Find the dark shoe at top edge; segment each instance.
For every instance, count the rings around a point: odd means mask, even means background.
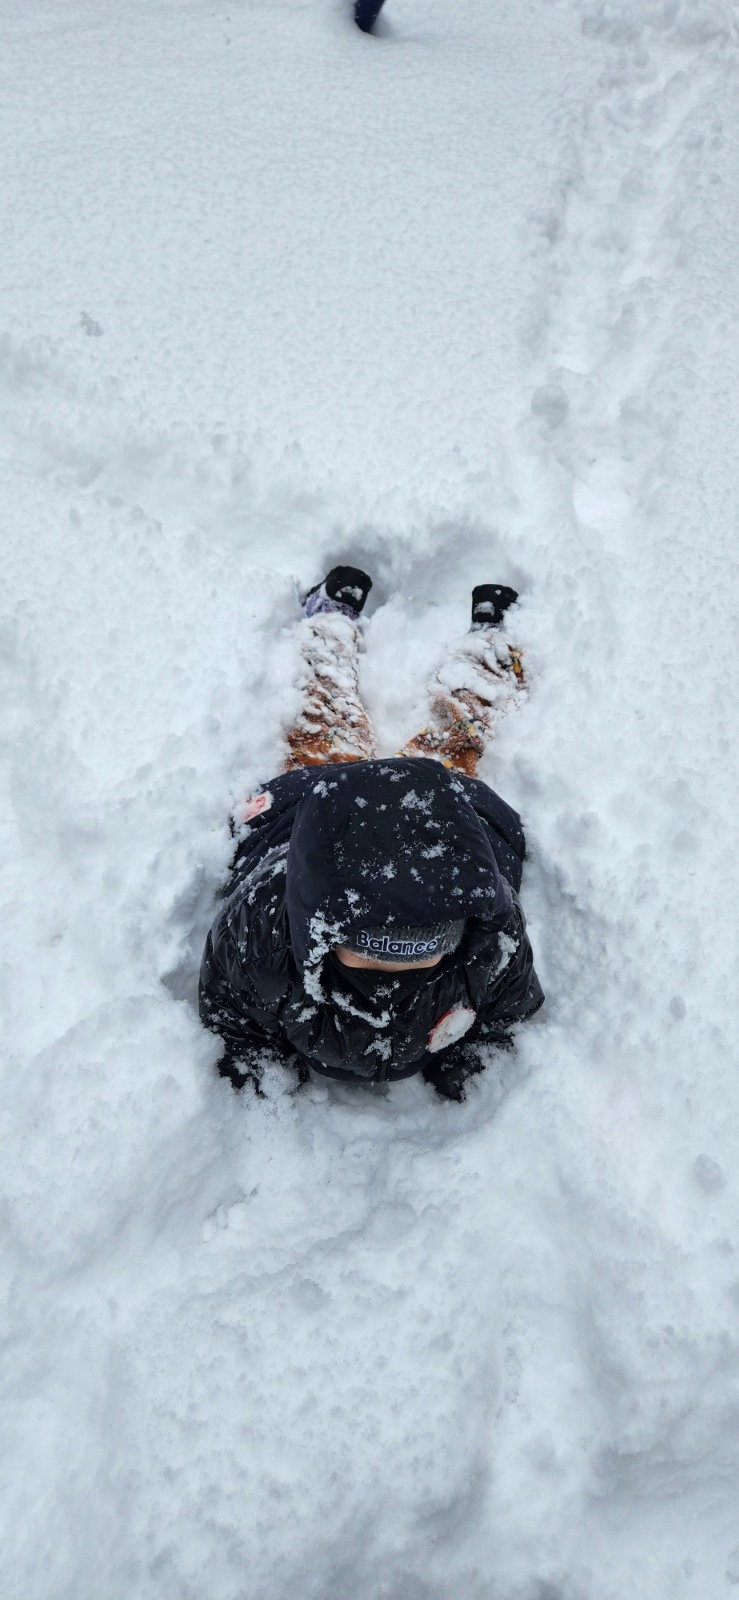
[[[472,593],[472,610],[471,619],[472,627],[498,627],[505,613],[518,599],[518,592],[508,586],[496,584],[482,584],[474,587]]]
[[[339,608],[357,617],[361,614],[372,586],[372,578],[361,569],[348,565],[338,565],[331,569],[323,580],[307,592],[305,606],[308,614],[314,614],[321,609]],[[330,603],[324,607],[320,607],[322,600]]]

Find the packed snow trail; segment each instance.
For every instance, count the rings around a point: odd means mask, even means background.
[[[6,74],[1,167],[7,229],[0,247],[0,492],[2,496],[3,994],[3,1593],[7,1600],[288,1600],[632,1600],[713,1600],[739,1583],[736,1077],[737,495],[734,413],[739,376],[737,40],[733,8],[722,0],[388,1],[380,39],[358,36],[334,0],[237,7],[127,3],[115,11],[5,0]],[[465,622],[472,583],[495,578],[519,586],[531,697],[498,737],[483,774],[523,811],[532,853],[523,891],[548,1007],[453,1108],[412,1079],[383,1097],[274,1078],[265,1101],[237,1099],[211,1073],[217,1052],[191,1008],[199,941],[228,860],[227,806],[279,766],[295,698],[294,580],[315,581],[333,560],[358,557],[376,576],[362,681],[386,748],[396,749],[422,716],[426,677]]]

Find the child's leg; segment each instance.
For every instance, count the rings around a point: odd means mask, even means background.
[[[349,568],[337,568],[308,599],[302,629],[301,651],[303,663],[299,681],[303,704],[297,719],[287,736],[290,751],[285,770],[327,763],[364,760],[376,755],[374,732],[360,696],[358,680],[358,653],[361,640],[359,613],[364,602],[357,580],[366,576]],[[341,574],[343,579],[333,581],[335,574]],[[345,576],[354,573],[354,580]]]
[[[437,672],[431,686],[430,714],[425,727],[406,745],[400,754],[433,758],[470,776],[475,776],[478,762],[498,723],[526,691],[521,650],[509,640],[500,625],[488,626],[484,623],[473,623],[473,630],[455,647]]]

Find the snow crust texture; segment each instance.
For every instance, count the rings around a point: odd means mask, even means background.
[[[0,1234],[3,1600],[693,1600],[719,1600],[739,1585],[739,1239],[737,1046],[737,396],[739,392],[739,109],[736,9],[726,0],[388,0],[376,38],[359,35],[342,0],[273,0],[268,4],[4,0],[0,166],[5,224],[0,242],[0,828],[2,832],[2,1229]],[[494,1054],[461,1106],[440,1103],[420,1080],[365,1094],[267,1072],[264,1100],[239,1099],[212,1073],[219,1046],[201,1030],[192,1001],[201,941],[229,861],[228,811],[280,767],[299,695],[295,584],[316,583],[336,560],[373,573],[361,684],[385,749],[394,750],[422,724],[426,681],[465,624],[474,582],[512,583],[530,693],[488,754],[482,775],[522,812],[531,846],[523,896],[548,1004],[509,1053]]]

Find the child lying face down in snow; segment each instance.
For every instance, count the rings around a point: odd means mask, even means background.
[[[398,758],[375,758],[371,728],[358,694],[356,663],[358,620],[371,580],[355,568],[335,568],[306,601],[304,711],[290,735],[290,769],[269,783],[244,810],[245,828],[221,910],[208,936],[201,969],[200,1006],[203,1022],[223,1037],[226,1053],[219,1068],[236,1086],[259,1081],[270,1052],[293,1059],[303,1079],[313,1072],[354,1084],[391,1081],[420,1072],[444,1097],[461,1100],[466,1078],[484,1066],[475,1042],[507,1043],[511,1025],[533,1014],[543,1001],[518,895],[526,844],[517,814],[472,773],[496,720],[523,687],[520,653],[506,642],[499,625],[515,593],[495,585],[475,589],[470,640],[439,675],[429,724]],[[456,676],[468,686],[451,689]]]

